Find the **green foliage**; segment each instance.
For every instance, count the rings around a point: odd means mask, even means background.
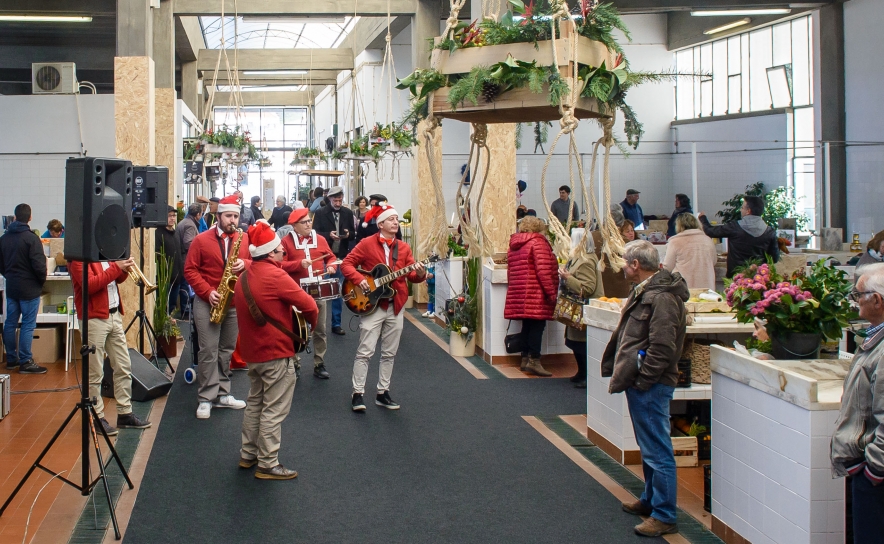
[[[576,18],[579,34],[593,40],[601,42],[609,49],[619,54],[623,53],[622,47],[613,36],[613,29],[619,30],[624,34],[628,41],[631,41],[631,35],[617,9],[610,3],[602,3],[592,6],[591,0],[580,0],[581,15]]]
[[[169,313],[168,305],[172,284],[171,279],[172,261],[171,257],[167,257],[163,247],[156,253],[157,275],[157,284],[156,297],[153,315],[153,325],[157,335],[162,337],[171,338],[176,337],[181,334],[174,319],[172,319]]]
[[[700,424],[696,421],[692,422],[690,428],[688,432],[688,436],[698,436],[706,432],[707,432],[707,427]]]
[[[756,350],[763,353],[770,353],[772,349],[772,343],[769,339],[765,341],[758,340],[754,337],[749,337],[745,343],[747,349],[752,350]]]
[[[723,202],[724,209],[716,213],[716,216],[721,218],[723,223],[740,220],[742,216],[740,210],[744,196],[762,196],[765,200],[765,209],[762,218],[767,225],[774,229],[778,229],[778,218],[795,218],[797,231],[806,232],[810,223],[810,219],[805,213],[797,213],[799,200],[794,197],[794,189],[784,186],[775,188],[768,192],[763,182],[759,182],[747,186],[744,193],[735,195],[730,199]]]
[[[448,98],[449,103],[454,110],[461,102],[468,100],[476,105],[485,85],[494,83],[491,70],[487,67],[483,66],[476,66],[470,72],[460,79],[450,88]]]
[[[464,257],[468,255],[468,249],[462,245],[458,243],[453,235],[449,234],[448,241],[448,248],[449,256],[456,257]]]
[[[479,319],[479,300],[478,296],[479,282],[479,274],[481,270],[480,258],[474,258],[466,261],[465,266],[465,273],[466,287],[464,292],[459,294],[451,300],[447,313],[448,326],[451,332],[460,334],[468,343],[475,333]],[[468,329],[466,333],[462,332],[464,328]]]

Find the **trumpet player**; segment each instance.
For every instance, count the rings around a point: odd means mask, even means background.
[[[95,353],[89,359],[89,395],[96,400],[94,407],[107,435],[118,435],[118,428],[128,428],[143,429],[151,426],[150,422],[142,420],[132,412],[131,400],[132,388],[131,362],[123,325],[123,304],[117,285],[126,281],[137,267],[131,258],[122,261],[88,263],[88,287],[89,297],[87,342],[95,347]],[[113,370],[114,392],[117,408],[116,428],[109,423],[105,416],[103,399],[100,391],[105,355],[109,358]],[[73,284],[77,313],[83,331],[82,284],[83,262],[69,261],[68,265]]]
[[[194,292],[193,315],[199,342],[199,350],[197,359],[198,405],[196,416],[199,420],[210,418],[212,408],[244,409],[247,404],[230,394],[229,362],[236,343],[238,332],[236,311],[232,303],[232,291],[227,298],[220,291],[222,279],[229,275],[237,276],[245,269],[246,261],[250,260],[247,234],[237,230],[240,212],[240,203],[234,194],[219,201],[215,226],[195,237],[188,251],[183,274]],[[220,323],[213,323],[211,319],[213,311],[222,313]]]

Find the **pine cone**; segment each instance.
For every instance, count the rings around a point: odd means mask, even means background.
[[[482,93],[481,93],[484,99],[489,102],[493,102],[494,98],[499,94],[501,89],[500,85],[493,83],[487,83],[483,83]]]

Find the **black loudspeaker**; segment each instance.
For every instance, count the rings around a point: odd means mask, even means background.
[[[132,365],[132,401],[143,402],[166,395],[172,387],[172,382],[163,372],[159,370],[149,361],[135,349],[129,347],[129,355]],[[113,369],[107,356],[104,362],[104,376],[101,383],[101,395],[108,398],[114,398]]]
[[[65,230],[65,259],[87,262],[109,261],[128,258],[130,249],[133,168],[130,161],[119,159],[85,157],[68,159],[66,163]]]
[[[133,171],[133,200],[132,217],[133,227],[160,228],[167,226],[168,194],[168,184],[169,172],[167,167],[161,166],[134,166]]]

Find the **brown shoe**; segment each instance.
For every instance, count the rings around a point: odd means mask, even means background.
[[[529,363],[529,357],[523,355],[521,358],[520,370],[524,372],[526,369]]]
[[[543,368],[539,358],[534,358],[530,358],[526,368],[527,371],[541,377],[548,377],[552,376],[552,373]]]
[[[251,459],[241,458],[238,464],[239,468],[247,469],[251,468],[257,464],[257,459]]]
[[[298,474],[297,471],[287,469],[280,464],[279,464],[271,468],[266,468],[258,467],[255,473],[255,477],[259,479],[272,480],[288,480],[296,478]]]
[[[630,514],[641,516],[650,516],[652,512],[652,508],[650,506],[646,506],[639,500],[632,502],[626,502],[622,503],[622,510]]]
[[[678,528],[676,524],[668,524],[651,517],[650,517],[638,525],[634,527],[635,533],[641,536],[654,537],[659,537],[666,534],[678,533]]]

